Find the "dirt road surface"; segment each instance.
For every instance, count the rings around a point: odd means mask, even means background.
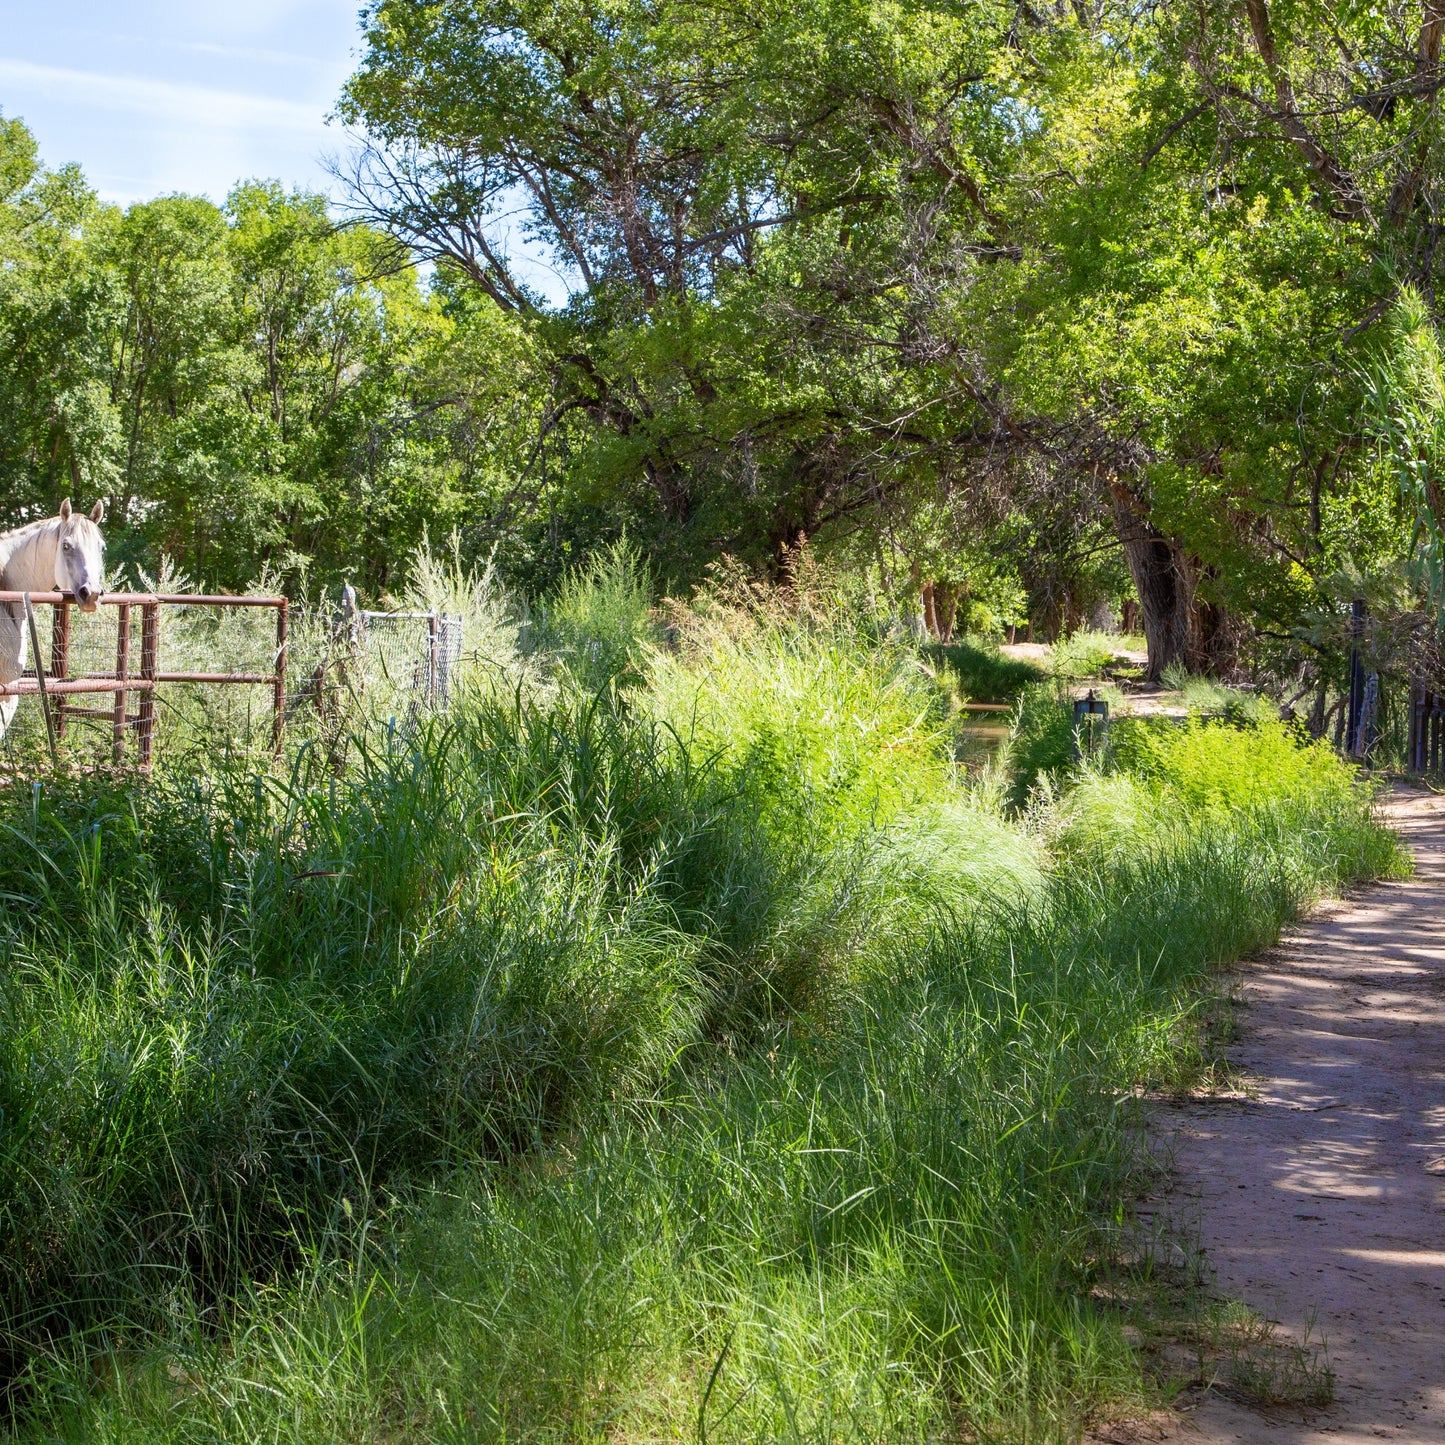
[[[1416,856],[1417,873],[1407,882],[1380,885],[1329,907],[1291,932],[1278,949],[1244,967],[1237,1039],[1225,1052],[1247,1077],[1249,1098],[1201,1101],[1162,1112],[1155,1122],[1172,1130],[1177,1186],[1169,1208],[1196,1221],[1218,1295],[1247,1302],[1299,1342],[1312,1322],[1314,1339],[1324,1338],[1335,1377],[1335,1401],[1326,1410],[1256,1409],[1220,1390],[1185,1399],[1174,1434],[1180,1445],[1220,1442],[1445,1442],[1445,798],[1403,791],[1388,808]]]

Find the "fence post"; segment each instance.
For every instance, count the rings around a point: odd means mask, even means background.
[[[1365,673],[1360,647],[1366,613],[1366,602],[1356,598],[1351,607],[1348,697],[1344,743],[1346,756],[1359,757],[1363,749],[1363,719],[1365,696]]]
[[[28,627],[30,648],[33,658],[33,665],[48,743],[52,766],[59,769],[59,758],[57,740],[46,683],[45,666],[41,659],[38,635],[31,598],[28,592],[23,594],[25,614]]]
[[[141,767],[148,769],[152,766],[155,710],[155,681],[158,670],[158,646],[159,602],[149,602],[142,605],[140,679],[150,685],[142,692],[139,708],[138,733]]]
[[[438,658],[438,615],[435,608],[428,613],[428,641],[429,649],[426,700],[428,708],[434,708],[436,704]]]
[[[277,610],[277,637],[274,691],[273,749],[276,759],[281,757],[284,732],[288,643],[289,645],[289,604],[283,597]]]
[[[65,679],[69,672],[71,606],[70,602],[63,602],[54,610],[52,637],[50,675],[52,679]],[[63,741],[66,729],[66,705],[62,697],[57,697],[54,711],[57,737]]]
[[[127,682],[129,675],[130,604],[122,603],[117,606],[118,627],[116,650],[116,679],[122,683]],[[124,755],[128,692],[123,688],[115,692],[113,710],[113,736],[112,741],[113,761],[117,766],[122,763]]]

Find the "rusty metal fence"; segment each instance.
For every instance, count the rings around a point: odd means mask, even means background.
[[[53,750],[64,738],[68,722],[84,719],[109,722],[113,760],[118,764],[124,759],[128,730],[134,729],[140,765],[148,769],[154,756],[157,688],[167,684],[260,685],[271,689],[273,749],[279,755],[285,730],[289,603],[284,597],[130,593],[104,595],[100,605],[115,611],[114,643],[108,660],[97,655],[96,639],[88,638],[85,648],[72,649],[74,596],[63,592],[0,592],[0,604],[14,621],[28,625],[33,653],[28,674],[0,687],[0,697],[40,697]],[[164,607],[271,610],[275,613],[275,647],[269,672],[166,670],[161,666],[161,617]],[[40,642],[35,609],[52,608],[48,650]],[[76,697],[111,696],[111,706],[99,708],[72,701]]]

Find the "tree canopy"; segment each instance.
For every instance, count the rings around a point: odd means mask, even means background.
[[[722,553],[776,570],[804,537],[866,571],[897,608],[945,628],[960,608],[1049,630],[1076,625],[1102,603],[1137,599],[1155,672],[1174,662],[1227,671],[1249,655],[1323,656],[1353,595],[1411,608],[1423,598],[1418,498],[1399,471],[1401,347],[1432,335],[1442,181],[1439,91],[1445,11],[1430,2],[1369,7],[1217,0],[1199,6],[865,3],[860,0],[380,0],[362,12],[362,58],[338,105],[356,144],[340,165],[342,206],[248,181],[222,205],[170,196],[121,212],[99,205],[75,170],[45,171],[17,121],[0,134],[0,386],[12,425],[0,442],[0,479],[18,514],[87,486],[112,499],[133,558],[170,554],[198,575],[237,584],[265,564],[384,587],[424,529],[447,532],[533,586],[626,531],[668,585],[686,585]],[[567,294],[535,284],[540,256]],[[1414,330],[1390,320],[1409,296]]]

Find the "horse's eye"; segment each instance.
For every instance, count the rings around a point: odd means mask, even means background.
[[[69,553],[74,551],[73,543],[68,540],[63,543],[65,553]]]

